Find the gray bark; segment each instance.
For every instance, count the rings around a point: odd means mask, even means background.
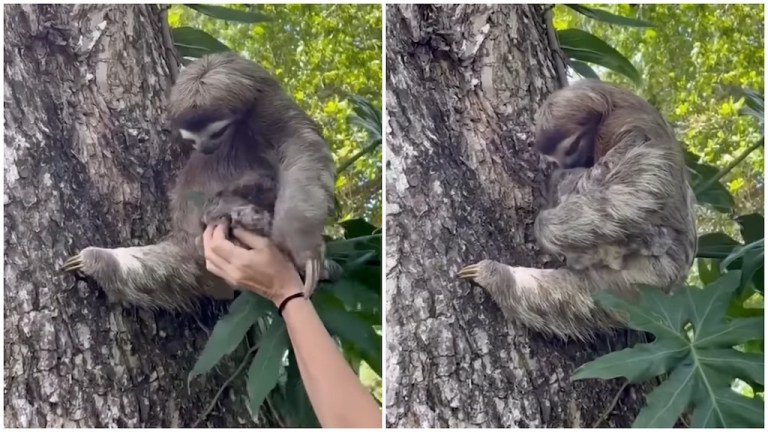
[[[617,346],[618,341],[603,337],[591,344],[555,341],[510,324],[482,289],[456,280],[455,275],[462,266],[487,258],[519,266],[550,267],[560,264],[537,250],[532,232],[534,218],[543,203],[544,165],[531,149],[533,114],[545,97],[556,88],[557,77],[543,9],[537,6],[470,5],[412,6],[387,6],[387,216],[387,307],[386,418],[389,427],[590,427],[610,405],[622,382],[569,381],[575,367]],[[637,411],[640,398],[633,387],[623,391],[603,426],[628,426]]]
[[[115,427],[189,426],[201,414],[227,376],[217,375],[193,381],[188,391],[186,379],[208,336],[193,316],[138,311],[108,304],[104,295],[95,285],[76,281],[56,270],[68,256],[89,245],[109,247],[149,244],[167,232],[166,190],[185,157],[181,149],[170,145],[164,112],[173,60],[167,60],[168,41],[164,40],[162,11],[151,6],[81,5],[5,5],[5,291],[4,388],[5,427]],[[241,400],[226,393],[209,418],[212,425],[233,427],[245,423],[249,417]],[[202,319],[208,326],[216,320],[210,308]]]

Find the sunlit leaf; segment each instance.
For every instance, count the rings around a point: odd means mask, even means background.
[[[201,30],[189,27],[178,27],[171,29],[175,46],[181,55],[187,57],[200,57],[206,54],[230,51],[230,49],[213,36]]]
[[[576,5],[572,4],[566,6],[590,18],[608,23],[622,26],[639,27],[653,27],[653,24],[642,20],[616,15],[600,9],[592,8],[581,5]]]
[[[557,32],[561,47],[567,56],[576,60],[599,65],[608,68],[629,78],[636,83],[640,82],[641,78],[639,73],[631,63],[620,53],[611,47],[601,39],[587,32],[577,29],[565,29]]]

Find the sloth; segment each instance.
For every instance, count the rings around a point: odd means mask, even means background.
[[[621,326],[621,317],[596,307],[591,294],[601,290],[610,290],[627,297],[635,296],[639,284],[655,286],[667,293],[682,285],[692,265],[697,245],[695,218],[695,196],[690,186],[682,148],[675,138],[671,127],[650,104],[627,90],[595,80],[583,80],[550,94],[536,114],[535,150],[559,166],[551,178],[549,206],[539,213],[534,224],[534,234],[543,251],[565,257],[565,266],[557,269],[539,269],[509,266],[489,259],[461,268],[458,277],[478,284],[488,292],[508,318],[539,332],[564,338],[590,339],[595,332]]]
[[[189,310],[195,307],[201,298],[231,299],[235,292],[226,282],[207,271],[200,246],[200,237],[206,225],[224,222],[271,238],[304,275],[306,294],[310,294],[322,276],[328,274],[328,267],[324,265],[324,245],[322,236],[325,220],[332,210],[335,174],[332,155],[316,124],[281,88],[276,79],[257,64],[231,53],[204,56],[183,69],[171,91],[168,110],[177,145],[191,144],[195,149],[179,174],[170,193],[171,233],[155,245],[109,249],[89,246],[67,260],[61,270],[82,274],[95,280],[112,300],[154,309]],[[194,199],[202,195],[202,206]]]

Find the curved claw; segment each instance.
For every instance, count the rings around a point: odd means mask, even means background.
[[[67,272],[73,272],[78,271],[82,269],[84,265],[82,256],[79,252],[77,255],[72,256],[66,260],[60,269],[60,271]]]
[[[321,270],[320,268],[321,262],[317,259],[309,259],[305,264],[305,276],[304,291],[305,295],[310,295],[314,290],[319,282]]]
[[[463,268],[457,273],[457,277],[461,279],[473,279],[479,277],[480,268],[479,264],[473,264],[467,266]]]

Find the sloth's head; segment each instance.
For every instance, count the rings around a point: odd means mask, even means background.
[[[177,129],[182,139],[193,144],[195,149],[205,154],[210,154],[234,142],[233,138],[238,128],[248,127],[249,115],[257,104],[261,103],[273,93],[280,90],[279,84],[272,76],[257,64],[231,53],[218,53],[205,56],[191,63],[181,71],[176,83],[172,89],[169,102],[169,113],[173,127]]]
[[[546,158],[557,163],[559,167],[566,169],[582,167],[587,168],[592,166],[597,159],[596,154],[598,134],[604,118],[609,114],[610,106],[607,99],[601,90],[603,84],[598,81],[585,80],[576,83],[552,93],[545,101],[536,114],[535,148]]]
[[[638,134],[648,137],[652,134],[655,138],[674,139],[670,127],[656,109],[634,93],[614,85],[596,80],[581,80],[551,94],[546,100],[536,114],[535,147],[543,156],[555,162],[562,168],[590,168],[629,134]]]

